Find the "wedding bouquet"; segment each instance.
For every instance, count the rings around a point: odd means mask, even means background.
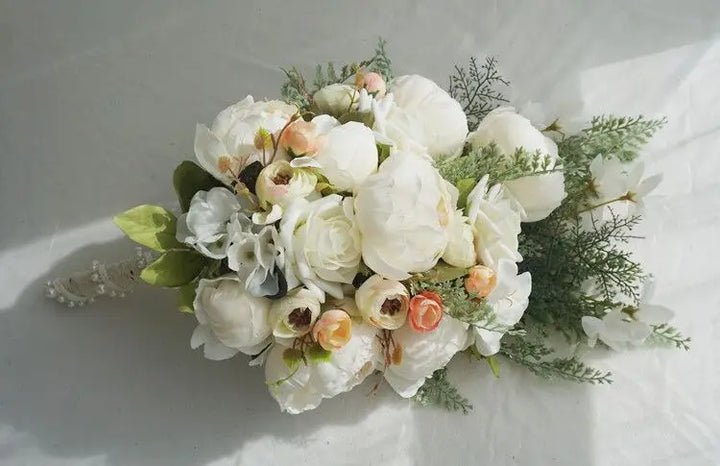
[[[298,413],[318,407],[322,400],[350,390],[375,374],[401,396],[467,413],[471,404],[449,383],[444,367],[460,352],[486,365],[498,377],[501,356],[539,375],[593,383],[610,382],[610,373],[588,367],[575,356],[559,356],[549,338],[560,333],[571,349],[599,342],[617,351],[653,339],[686,348],[689,340],[668,324],[672,311],[651,302],[650,279],[625,246],[643,210],[643,199],[660,181],[659,176],[643,178],[643,163],[636,161],[643,144],[665,123],[663,119],[596,117],[577,134],[566,134],[558,120],[537,126],[507,105],[501,90],[509,84],[499,75],[493,58],[456,68],[447,91],[420,75],[393,76],[382,40],[371,59],[339,67],[319,66],[311,85],[295,67],[287,71],[281,100],[256,101],[250,96],[222,111],[210,126],[197,125],[194,146],[197,162],[181,162],[172,177],[181,204],[179,216],[157,205],[140,205],[116,217],[116,223],[131,239],[156,253],[140,252],[138,259],[108,267],[96,263],[90,275],[50,282],[49,293],[58,300],[81,305],[102,294],[121,294],[139,277],[151,285],[177,289],[180,310],[198,319],[190,344],[215,361],[247,354],[251,365],[263,366],[269,391],[285,412]]]

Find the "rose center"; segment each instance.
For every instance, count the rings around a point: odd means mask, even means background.
[[[399,312],[402,306],[402,302],[398,299],[387,299],[382,305],[380,311],[381,314],[388,315],[392,316]]]
[[[291,175],[282,173],[281,174],[277,174],[273,179],[272,177],[272,182],[276,185],[287,185],[291,179]]]
[[[297,308],[292,311],[288,316],[288,323],[295,328],[300,328],[305,327],[309,325],[311,321],[311,312],[309,308]]]

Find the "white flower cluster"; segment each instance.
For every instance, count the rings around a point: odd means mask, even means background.
[[[434,371],[445,366],[455,353],[473,345],[482,356],[498,353],[503,335],[522,319],[531,289],[530,273],[518,274],[520,223],[542,220],[558,207],[566,195],[561,171],[543,172],[491,186],[487,175],[478,181],[463,206],[458,206],[459,190],[442,178],[434,164],[436,159],[458,156],[466,145],[480,147],[493,143],[509,159],[521,147],[528,154],[540,154],[548,168],[559,168],[557,145],[510,107],[491,111],[471,134],[461,105],[431,80],[415,75],[401,76],[386,84],[377,73],[366,73],[354,85],[333,84],[312,95],[313,114],[281,101],[254,101],[251,96],[221,112],[209,128],[198,124],[194,148],[200,165],[225,186],[195,193],[188,211],[178,220],[177,239],[219,263],[217,277],[199,280],[193,305],[198,324],[190,342],[194,348],[203,345],[206,358],[224,360],[240,352],[253,356],[251,364],[264,364],[269,390],[283,409],[293,414],[317,407],[321,400],[352,389],[372,373],[379,370],[392,388],[403,397],[412,397]],[[427,291],[411,295],[408,281],[435,268],[439,261],[466,271],[465,289],[472,298],[485,300],[493,315],[478,322],[463,322],[452,317],[437,294]],[[614,173],[615,166],[601,158],[592,168],[601,211],[609,197],[642,196],[651,186],[629,187],[639,181],[637,173]],[[587,321],[583,323],[593,335],[605,340],[612,322]],[[379,148],[389,148],[389,155],[381,162]],[[255,176],[245,176],[254,165]]]

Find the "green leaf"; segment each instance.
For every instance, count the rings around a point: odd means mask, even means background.
[[[441,261],[432,269],[417,276],[418,280],[436,283],[451,281],[464,276],[469,272],[466,268],[462,268],[454,267],[446,263]]]
[[[199,191],[207,191],[215,187],[225,186],[222,183],[195,163],[191,161],[183,161],[175,170],[173,176],[173,184],[178,197],[181,208],[183,212],[187,212],[189,208],[192,197]]]
[[[207,265],[208,259],[194,251],[171,251],[163,254],[155,261],[145,268],[141,274],[141,279],[153,286],[174,287],[185,285],[189,283],[200,274],[204,267]]]
[[[386,144],[378,143],[376,145],[378,153],[378,158],[379,164],[383,162],[387,159],[390,155],[391,146]]]
[[[174,215],[162,207],[153,205],[140,205],[125,212],[115,217],[114,222],[130,239],[151,249],[162,252],[171,249],[186,249],[186,246],[176,240],[176,219]]]
[[[466,205],[468,196],[476,184],[476,180],[473,178],[465,178],[457,181],[456,186],[459,192],[458,204],[458,208],[464,209]]]
[[[496,358],[492,356],[490,356],[485,358],[493,374],[496,378],[500,378],[500,365]]]
[[[183,313],[194,314],[194,300],[196,295],[197,283],[192,282],[178,288],[177,293],[177,303],[179,310]]]
[[[290,370],[294,371],[298,366],[303,357],[303,353],[298,349],[292,348],[288,348],[283,351],[282,357],[283,361]]]
[[[243,169],[243,170],[239,175],[239,181],[243,183],[248,189],[251,193],[256,194],[256,185],[257,179],[260,173],[264,167],[261,162],[255,161]]]
[[[374,116],[372,112],[363,112],[351,111],[344,114],[340,116],[338,120],[342,124],[353,121],[355,122],[359,122],[371,128],[374,122]]]
[[[324,349],[318,344],[314,345],[309,347],[307,351],[307,355],[310,361],[317,363],[322,362],[329,362],[332,356],[332,352]]]

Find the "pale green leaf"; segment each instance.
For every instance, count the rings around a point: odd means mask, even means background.
[[[283,361],[290,371],[294,371],[298,366],[303,357],[303,353],[298,349],[292,348],[288,348],[283,351],[282,357]]]
[[[163,254],[155,261],[145,268],[141,274],[141,279],[153,286],[176,287],[188,284],[199,275],[208,262],[208,259],[194,251],[171,251]]]
[[[176,240],[176,219],[174,215],[162,207],[153,205],[140,205],[125,212],[115,217],[114,222],[130,239],[153,250],[160,251],[166,251],[172,249],[187,248]]]
[[[458,208],[464,209],[466,205],[468,196],[476,184],[476,180],[473,178],[465,178],[457,181],[456,186],[459,192],[458,203]]]
[[[194,314],[194,300],[196,295],[197,283],[192,282],[178,288],[177,293],[177,305],[180,311],[184,313],[190,314]]]
[[[307,351],[307,355],[309,360],[316,363],[321,362],[325,362],[330,361],[332,356],[332,352],[324,349],[320,345],[316,344],[317,345],[310,346]]]
[[[500,365],[496,358],[492,356],[488,356],[486,360],[493,374],[496,378],[500,378]]]
[[[465,268],[454,267],[444,262],[440,261],[434,268],[415,277],[419,280],[422,281],[437,283],[451,281],[464,276],[468,274],[468,270]]]

